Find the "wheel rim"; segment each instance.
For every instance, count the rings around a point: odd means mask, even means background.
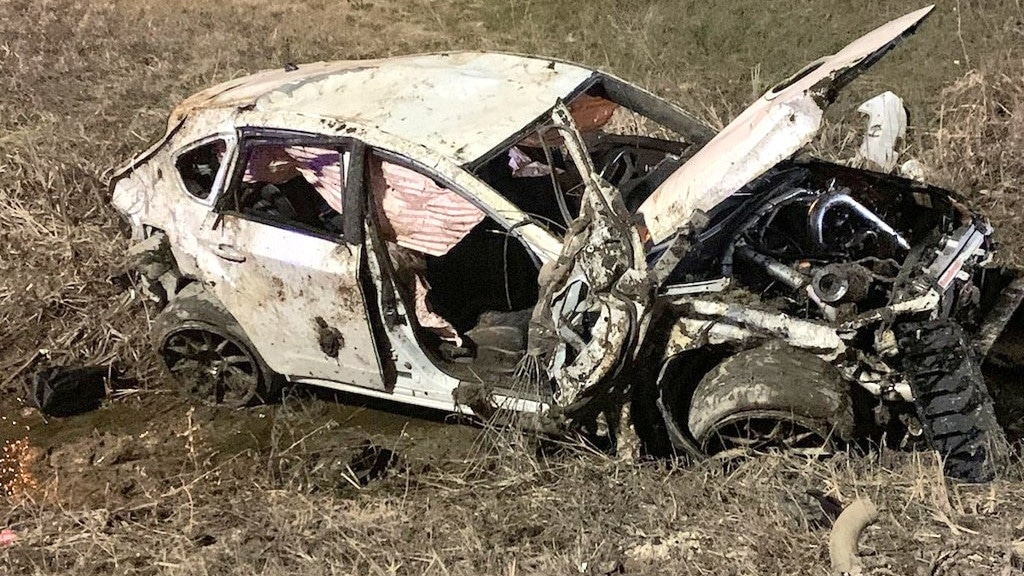
[[[790,414],[762,412],[737,415],[723,420],[705,435],[702,445],[705,452],[710,455],[724,453],[732,455],[759,454],[774,452],[783,452],[811,457],[827,456],[834,453],[827,434],[822,434],[814,424]]]
[[[260,375],[255,360],[244,347],[233,339],[211,331],[199,329],[187,329],[172,333],[165,340],[161,351],[168,368],[175,378],[188,384],[190,393],[206,400],[219,404],[242,405],[250,401],[258,387]]]

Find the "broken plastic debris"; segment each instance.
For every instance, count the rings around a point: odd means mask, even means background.
[[[862,573],[862,563],[858,554],[858,544],[862,533],[866,527],[874,523],[878,518],[878,509],[871,500],[864,498],[859,498],[849,505],[839,516],[835,521],[829,540],[829,550],[832,566],[832,571],[835,576],[851,575],[858,575]]]
[[[111,368],[104,366],[87,366],[70,369],[53,367],[42,369],[33,378],[33,402],[46,415],[61,417],[84,413],[98,408],[106,395],[105,380],[111,372]]]
[[[925,169],[923,164],[914,158],[905,162],[900,166],[898,171],[900,176],[921,182],[925,182]]]
[[[872,165],[871,167],[885,173],[891,173],[896,166],[900,154],[895,150],[899,142],[905,138],[907,123],[907,115],[902,98],[889,91],[886,91],[866,101],[857,110],[868,117],[864,139],[859,149],[859,157]]]
[[[359,453],[349,461],[348,468],[361,486],[365,486],[371,481],[385,477],[389,470],[400,464],[400,458],[394,451],[377,445],[368,439],[363,444]]]

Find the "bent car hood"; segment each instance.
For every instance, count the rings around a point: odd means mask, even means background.
[[[638,210],[652,243],[658,244],[668,239],[689,222],[695,212],[710,210],[745,185],[805,146],[820,130],[824,110],[834,101],[837,91],[877,61],[903,39],[912,34],[934,7],[929,6],[892,21],[863,36],[834,54],[815,61],[770,90],[736,118],[696,154],[663,182]]]

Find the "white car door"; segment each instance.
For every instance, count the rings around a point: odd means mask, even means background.
[[[291,378],[326,380],[381,390],[387,390],[380,357],[376,343],[382,340],[382,331],[373,331],[371,320],[377,309],[366,307],[361,279],[365,264],[361,234],[345,233],[361,226],[361,215],[346,227],[342,215],[349,165],[353,147],[348,143],[297,139],[279,135],[243,138],[234,175],[199,235],[197,265],[213,284],[211,289],[237,320],[271,370]],[[349,194],[361,188],[350,184]]]

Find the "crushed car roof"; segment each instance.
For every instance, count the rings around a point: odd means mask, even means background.
[[[595,71],[561,61],[499,53],[457,52],[368,60],[324,62],[265,71],[217,85],[191,96],[175,109],[172,118],[182,118],[197,109],[255,109],[267,112],[284,112],[322,117],[375,129],[434,150],[461,163],[472,161],[488,152],[551,109],[558,99],[570,97]]]

